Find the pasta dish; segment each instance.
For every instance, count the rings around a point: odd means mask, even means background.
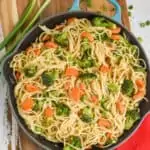
[[[139,48],[129,42],[120,27],[102,17],[96,17],[91,20],[84,18],[70,18],[51,29],[45,26],[38,26],[43,31],[32,44],[26,49],[16,54],[10,64],[10,66],[13,70],[13,73],[16,80],[16,84],[14,92],[19,113],[27,125],[34,133],[42,136],[50,141],[64,144],[64,150],[82,150],[89,149],[94,145],[104,148],[109,146],[115,143],[125,130],[129,130],[140,117],[139,102],[144,98],[146,91],[146,65],[144,60],[139,57]]]

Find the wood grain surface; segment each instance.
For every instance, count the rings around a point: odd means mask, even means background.
[[[0,23],[2,24],[3,30],[5,36],[10,32],[18,20],[22,13],[28,2],[28,0],[0,0]],[[92,2],[91,7],[87,7],[85,1],[81,2],[80,8],[81,7],[83,11],[89,11],[100,12],[106,15],[111,16],[115,13],[115,10],[113,6],[106,0],[92,0]],[[48,7],[43,13],[40,18],[41,19],[48,16],[57,14],[57,13],[69,11],[67,10],[71,7],[73,0],[52,0],[50,5]],[[28,138],[21,130],[20,128],[19,130],[19,142],[18,142],[22,150],[40,150],[40,148],[30,140]],[[130,25],[128,16],[128,12],[126,2],[125,0],[118,0],[119,4],[120,3],[122,10],[122,22],[130,31]],[[43,0],[37,0],[37,7],[35,10],[35,11],[39,8],[42,1]],[[11,150],[11,146],[10,144],[9,149]],[[20,148],[15,148],[18,149]]]

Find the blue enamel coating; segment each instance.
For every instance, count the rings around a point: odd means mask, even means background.
[[[73,3],[73,4],[69,11],[77,11],[81,10],[80,7],[80,0],[74,0]]]
[[[120,23],[121,23],[121,10],[120,6],[116,0],[109,0],[115,7],[116,11],[115,15],[112,17],[113,19]],[[68,11],[77,11],[81,10],[80,7],[80,0],[74,0],[73,3],[73,4],[70,10]]]
[[[117,1],[115,0],[108,0],[115,6],[116,12],[114,16],[112,18],[118,22],[121,23],[121,8]]]

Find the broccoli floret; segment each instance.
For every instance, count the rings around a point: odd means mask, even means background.
[[[59,116],[65,116],[66,117],[70,115],[70,111],[71,111],[69,107],[65,104],[61,103],[57,103],[53,104],[56,106],[56,114]]]
[[[81,80],[91,80],[89,81],[96,79],[98,77],[93,73],[82,73],[84,74],[80,74],[79,77]]]
[[[98,26],[112,28],[116,28],[116,25],[113,23],[109,21],[102,17],[95,17],[92,19],[92,23],[94,26]]]
[[[63,33],[56,34],[55,37],[55,41],[62,46],[68,46],[69,42],[68,39],[67,32],[61,32]]]
[[[69,140],[70,145],[74,146],[72,147],[80,148],[81,150],[82,147],[80,138],[77,136],[71,136]],[[63,150],[75,150],[75,149],[68,145],[64,146]]]
[[[92,109],[87,106],[87,108],[86,106],[83,110],[82,108],[80,119],[81,117],[81,120],[87,123],[91,122],[94,118],[94,113],[93,115]]]
[[[41,111],[43,107],[44,101],[45,100],[36,100],[35,104],[33,108],[34,111]]]
[[[140,119],[140,115],[138,110],[136,109],[132,110],[127,111],[126,115],[125,128],[127,130],[129,130],[133,125],[136,121]]]
[[[58,78],[59,74],[60,73],[56,70],[52,70],[54,71],[45,71],[42,75],[42,81],[44,85],[48,86],[52,85],[57,78]]]
[[[109,83],[108,86],[108,90],[112,93],[117,93],[119,89],[119,86],[115,83]]]
[[[37,67],[35,66],[30,66],[25,68],[24,69],[24,73],[26,77],[32,77],[36,74],[37,70]]]
[[[134,86],[132,80],[127,80],[125,79],[122,85],[122,93],[128,96],[132,96],[134,91]]]
[[[78,60],[78,65],[82,68],[90,68],[94,66],[95,65],[95,61],[91,58],[87,58],[87,60],[85,57],[83,60],[82,58],[79,62]]]

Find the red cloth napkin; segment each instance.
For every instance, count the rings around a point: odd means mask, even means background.
[[[148,115],[144,120],[140,127],[139,128],[130,139],[126,140],[128,141],[126,142],[118,148],[115,150],[150,150],[150,115]]]

